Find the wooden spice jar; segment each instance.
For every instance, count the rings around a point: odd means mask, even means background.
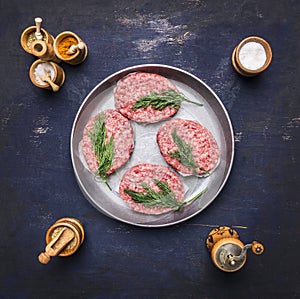
[[[86,45],[78,35],[70,31],[65,31],[61,33],[55,38],[54,45],[54,50],[57,57],[68,64],[75,65],[82,63],[86,58],[88,53],[88,49]]]
[[[32,44],[35,40],[39,40],[43,41],[47,44],[49,44],[53,45],[54,39],[54,37],[44,29],[42,28],[38,28],[38,26],[30,26],[23,31],[21,35],[20,42],[22,47],[27,53],[32,54]],[[39,30],[41,34],[41,39],[37,39],[35,34],[37,31],[38,30]]]
[[[63,84],[65,80],[65,73],[63,69],[57,64],[55,62],[49,61],[43,61],[40,59],[33,62],[33,63],[30,68],[29,72],[29,76],[32,83],[36,86],[40,88],[45,89],[56,91],[58,91]]]
[[[46,245],[45,252],[42,252],[38,257],[39,261],[44,264],[47,264],[50,260],[50,258],[57,255],[63,257],[69,256],[73,254],[78,250],[79,246],[83,243],[85,235],[84,229],[80,221],[74,218],[61,218],[54,223],[48,230],[46,234]]]
[[[270,46],[267,41],[260,37],[255,36],[251,36],[244,39],[237,45],[233,51],[232,56],[232,64],[236,71],[241,75],[249,77],[257,75],[261,73],[266,70],[269,66],[271,62],[272,58],[272,51]]]

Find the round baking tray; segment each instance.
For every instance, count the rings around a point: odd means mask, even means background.
[[[234,155],[234,136],[230,119],[224,106],[212,89],[194,75],[175,67],[157,64],[147,64],[130,67],[116,72],[99,83],[85,98],[75,118],[72,129],[70,146],[72,163],[77,181],[84,195],[91,204],[104,214],[120,221],[130,224],[145,227],[160,227],[172,225],[182,222],[198,214],[210,204],[217,196],[225,185],[232,167]],[[175,211],[160,215],[148,215],[135,212],[128,207],[118,194],[118,184],[124,172],[129,168],[138,163],[150,163],[167,165],[160,154],[156,141],[156,133],[162,122],[145,125],[131,122],[135,136],[135,147],[131,158],[124,166],[109,177],[109,183],[112,188],[111,192],[106,185],[96,179],[94,174],[89,171],[86,164],[81,151],[81,142],[84,127],[91,117],[106,109],[114,109],[114,92],[119,80],[133,72],[144,72],[157,73],[171,80],[184,95],[193,100],[203,103],[203,108],[189,103],[183,102],[180,109],[174,117],[195,120],[210,130],[217,142],[220,149],[220,159],[218,167],[207,177],[203,178],[179,175],[185,187],[185,196],[187,200],[207,187],[207,192],[191,204],[186,206],[180,211]]]

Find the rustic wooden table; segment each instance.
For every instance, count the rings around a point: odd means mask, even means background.
[[[0,227],[1,243],[0,298],[273,298],[300,298],[299,246],[300,213],[299,196],[299,125],[300,121],[299,46],[300,31],[299,24],[300,2],[291,0],[203,1],[192,0],[188,1],[117,1],[73,0],[45,2],[33,1],[0,0],[1,27],[0,76],[1,80],[0,137]],[[144,63],[156,63],[174,66],[194,74],[210,86],[222,100],[231,118],[235,134],[235,159],[228,182],[216,200],[205,210],[186,222],[165,228],[143,228],[129,225],[109,218],[99,212],[85,199],[76,182],[70,158],[70,137],[73,120],[84,98],[102,79],[123,68]],[[43,17],[43,26],[54,36],[65,30],[76,32],[88,45],[89,53],[86,61],[77,67],[61,63],[68,77],[58,93],[38,89],[29,80],[28,71],[35,58],[22,50],[19,42],[22,31],[33,24],[36,16]],[[229,225],[236,229],[245,243],[258,239],[265,244],[265,253],[260,256],[249,255],[246,265],[236,273],[224,273],[213,266],[205,246],[205,239],[210,230],[220,225]],[[45,248],[45,232],[56,220],[66,216],[74,217],[81,220],[85,228],[86,238],[79,251],[69,258],[55,258],[46,266],[39,263],[36,256]],[[253,78],[245,78],[236,73],[231,64],[231,54],[235,46],[244,38],[251,35],[263,36],[271,45],[274,57],[270,67],[262,74]]]

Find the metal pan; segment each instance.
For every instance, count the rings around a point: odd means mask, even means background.
[[[71,134],[71,157],[76,178],[84,195],[91,204],[104,214],[120,221],[130,224],[145,227],[164,227],[182,222],[198,214],[208,206],[218,195],[224,186],[227,180],[232,167],[234,155],[234,139],[232,126],[227,111],[218,97],[205,83],[193,75],[181,69],[165,65],[153,64],[147,64],[130,67],[117,72],[108,77],[97,85],[84,100],[75,118]],[[207,187],[208,191],[193,203],[184,207],[181,211],[171,212],[160,215],[148,215],[135,212],[130,209],[118,195],[118,184],[124,172],[130,167],[138,163],[151,163],[167,165],[161,156],[156,141],[156,133],[162,122],[145,125],[132,122],[135,135],[135,146],[133,154],[127,164],[109,177],[109,182],[112,187],[113,191],[109,190],[105,184],[96,180],[95,175],[88,170],[81,152],[81,142],[84,127],[91,117],[106,109],[114,109],[114,91],[119,80],[132,72],[148,72],[160,74],[171,80],[183,94],[189,98],[204,104],[203,108],[185,102],[174,117],[196,120],[212,132],[220,148],[220,163],[210,176],[203,178],[179,175],[185,187],[185,199],[190,198]]]

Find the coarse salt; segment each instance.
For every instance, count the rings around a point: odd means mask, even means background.
[[[54,77],[55,74],[54,69],[51,64],[47,62],[43,62],[43,63],[38,64],[34,71],[34,74],[36,82],[41,85],[47,85],[48,83],[43,81],[42,78],[48,74],[49,72],[51,81],[53,81]]]
[[[239,52],[239,56],[238,57],[242,65],[246,68],[250,70],[256,70],[262,67],[263,67],[266,62],[267,58],[266,52],[262,44],[261,44],[257,42],[246,42],[241,48]]]

